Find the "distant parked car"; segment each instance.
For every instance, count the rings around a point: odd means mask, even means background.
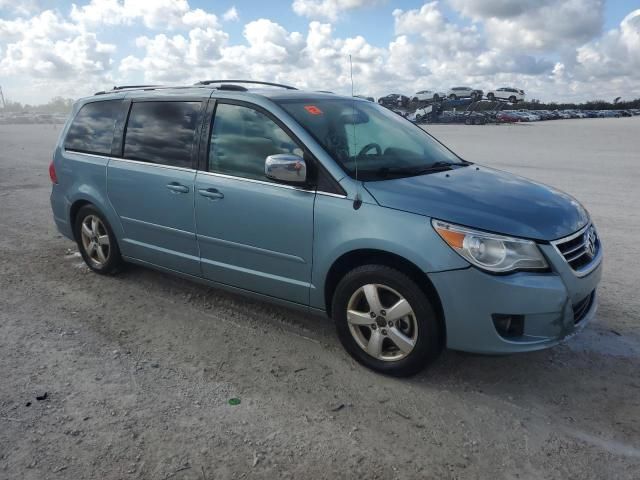
[[[447,98],[447,93],[443,92],[427,90],[421,90],[423,91],[416,92],[412,98],[412,101],[417,102],[437,101]]]
[[[509,87],[502,87],[487,93],[487,97],[489,100],[493,100],[497,99],[502,100],[506,100],[512,103],[515,103],[520,101],[524,101],[525,95],[525,91]]]
[[[354,95],[354,97],[366,100],[371,102],[375,102],[375,99],[373,97],[361,95]]]
[[[556,118],[550,111],[546,110],[536,110],[534,113],[539,116],[542,120],[551,120],[555,118]]]
[[[388,107],[397,107],[404,106],[408,105],[409,101],[408,97],[401,94],[393,93],[388,95],[387,95],[378,99],[378,104]]]
[[[519,116],[512,112],[505,111],[501,111],[496,114],[496,121],[503,123],[507,123],[518,122],[522,120]]]
[[[447,97],[451,99],[466,98],[470,98],[473,100],[481,99],[483,95],[483,91],[469,87],[453,87],[447,91]]]
[[[521,109],[518,113],[528,118],[528,121],[539,121],[543,118],[535,112],[527,110]]]

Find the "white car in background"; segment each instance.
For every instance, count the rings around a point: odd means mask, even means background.
[[[415,93],[411,100],[415,102],[440,101],[439,100],[448,98],[446,92],[426,90],[422,90]]]
[[[487,99],[492,100],[498,99],[501,100],[506,100],[513,103],[524,101],[525,97],[525,93],[523,90],[517,89],[510,87],[503,87],[487,92]]]
[[[478,100],[482,98],[483,94],[482,90],[474,89],[470,87],[451,87],[447,92],[447,98],[453,99],[470,98],[473,100]]]

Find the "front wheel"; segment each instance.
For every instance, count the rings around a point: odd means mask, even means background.
[[[517,101],[516,97],[514,96],[510,96],[509,98],[509,102],[512,103],[516,103]]]
[[[339,338],[345,349],[360,363],[373,370],[395,376],[409,376],[417,373],[437,357],[442,348],[441,329],[434,308],[426,295],[413,280],[403,273],[390,267],[379,265],[365,265],[352,270],[338,284],[333,299],[332,310]]]
[[[109,274],[114,273],[122,266],[122,261],[118,245],[114,234],[109,224],[101,213],[92,205],[86,205],[79,210],[76,216],[75,227],[75,236],[79,250],[85,262],[90,269],[99,274]]]
[[[487,95],[487,99],[493,101],[495,100],[495,95],[492,93],[490,93]]]

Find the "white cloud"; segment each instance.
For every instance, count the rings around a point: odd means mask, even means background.
[[[334,21],[338,19],[339,15],[343,12],[367,6],[372,6],[382,1],[380,0],[294,0],[292,7],[296,14],[312,18],[324,18]]]
[[[237,10],[235,6],[233,6],[227,10],[223,15],[223,19],[226,21],[235,21],[239,20],[239,15]]]
[[[449,3],[463,14],[479,22],[483,22],[489,44],[494,47],[513,50],[524,49],[544,51],[571,48],[583,44],[601,33],[604,11],[604,0],[449,0]]]
[[[19,3],[14,0],[0,0],[0,11],[4,10],[21,15],[29,15],[40,10],[40,0],[21,0]]]
[[[213,28],[218,25],[217,17],[200,9],[191,10],[187,0],[155,0],[151,1],[141,0],[91,0],[89,4],[80,7],[73,3],[70,16],[73,21],[88,27],[95,27],[103,25],[130,25],[134,22],[140,20],[148,28],[153,29],[166,28],[173,29],[183,27],[194,27]]]
[[[423,37],[425,47],[430,54],[450,58],[462,52],[477,51],[483,49],[483,40],[475,26],[461,27],[448,21],[441,12],[437,0],[423,5],[420,9],[405,11],[396,8],[392,13],[395,23],[395,33],[401,35],[419,35]]]
[[[312,21],[295,32],[272,20],[264,18],[244,24],[242,40],[232,42],[218,16],[210,11],[192,8],[186,0],[160,0],[148,5],[141,0],[93,0],[81,6],[73,6],[69,14],[48,10],[11,19],[0,19],[0,72],[25,92],[81,96],[117,83],[188,83],[207,78],[245,78],[295,84],[303,88],[349,93],[351,88],[348,56],[352,55],[356,92],[378,96],[394,91],[409,94],[421,89],[443,89],[457,83],[486,89],[509,85],[526,89],[528,97],[552,100],[627,97],[640,96],[640,9],[630,13],[616,28],[597,36],[602,14],[599,0],[581,0],[588,12],[577,12],[577,0],[549,0],[515,2],[504,0],[445,0],[472,21],[461,24],[448,20],[440,2],[431,1],[416,9],[396,10],[386,19],[396,32],[386,44],[374,44],[363,36],[337,36],[331,23]],[[328,17],[365,4],[362,0],[333,1],[311,2]],[[118,35],[136,32],[136,41],[123,41],[120,48],[101,40],[104,27],[118,26]],[[219,17],[231,22],[238,12],[231,9]],[[141,24],[152,31],[140,33]],[[547,27],[540,22],[545,14]]]
[[[99,42],[95,34],[86,32],[81,28],[64,20],[59,14],[48,10],[28,20],[20,19],[12,21],[0,20],[0,41],[6,41],[7,45],[3,56],[0,60],[0,70],[7,75],[21,75],[32,76],[40,80],[46,80],[46,78],[67,80],[79,74],[94,77],[107,74],[111,68],[115,45]]]
[[[576,75],[586,80],[610,79],[626,77],[640,83],[640,8],[627,15],[620,24],[620,28],[609,31],[601,40],[584,45],[577,50],[577,64],[575,70]]]

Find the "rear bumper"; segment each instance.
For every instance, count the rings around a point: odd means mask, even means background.
[[[596,288],[602,275],[602,263],[586,276],[578,279],[572,272],[564,271],[556,273],[528,273],[524,272],[501,276],[487,274],[474,268],[429,274],[440,296],[446,324],[447,348],[486,354],[502,354],[540,350],[555,345],[579,331],[595,317],[598,303]],[[493,314],[510,315],[520,315],[524,317],[524,333],[516,337],[505,337],[500,335],[494,325]],[[589,305],[580,310],[579,305]]]
[[[59,186],[54,184],[51,193],[50,200],[54,221],[59,232],[66,237],[74,241],[73,229],[69,221],[70,204],[62,193]]]

